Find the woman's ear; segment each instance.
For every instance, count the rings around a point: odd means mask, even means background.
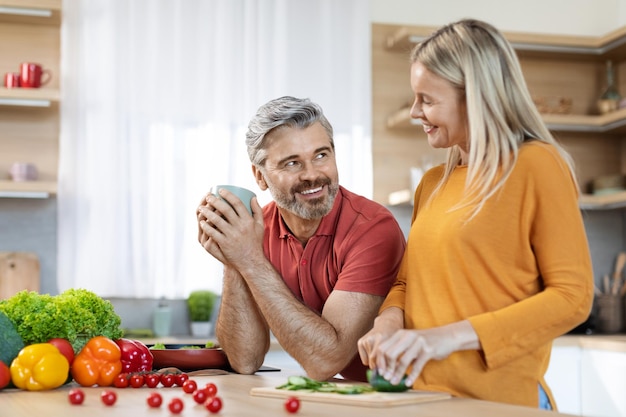
[[[252,165],[252,171],[258,186],[263,191],[267,190],[268,188],[267,184],[264,178],[264,176],[260,169],[256,165]]]

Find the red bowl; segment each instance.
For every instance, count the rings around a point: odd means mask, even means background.
[[[221,348],[207,348],[202,345],[165,344],[166,349],[149,349],[153,356],[153,368],[157,369],[169,367],[174,367],[183,370],[218,369],[228,369],[229,365],[225,354]],[[193,346],[198,348],[183,348]]]

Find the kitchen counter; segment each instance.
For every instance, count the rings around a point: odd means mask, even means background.
[[[553,346],[558,347],[579,347],[585,349],[610,351],[615,352],[626,352],[626,334],[603,335],[599,334],[597,335],[565,335],[558,338],[554,341]]]
[[[85,402],[81,405],[70,405],[67,398],[68,391],[77,385],[70,384],[52,391],[30,392],[12,389],[0,391],[0,399],[3,416],[20,417],[27,417],[48,415],[53,416],[75,417],[88,415],[92,417],[128,416],[139,417],[143,416],[172,415],[167,408],[168,401],[175,397],[182,398],[185,407],[180,415],[185,417],[210,415],[206,409],[195,403],[189,394],[185,394],[181,388],[127,388],[123,389],[107,388],[116,391],[118,401],[111,407],[104,406],[100,400],[101,387],[82,388],[85,393]],[[416,416],[414,415],[445,417],[451,416],[478,417],[519,417],[564,416],[568,415],[526,407],[522,407],[469,399],[452,398],[436,401],[381,409],[350,405],[342,405],[303,401],[297,415],[302,417],[311,416],[322,417],[327,416],[358,417],[379,416],[390,411],[395,417]],[[222,397],[223,407],[218,415],[223,417],[232,416],[273,416],[287,415],[283,406],[284,400],[248,395],[252,387],[274,387],[285,382],[288,375],[293,374],[287,370],[279,373],[258,373],[254,375],[244,375],[232,374],[212,376],[191,376],[200,386],[212,381],[218,388],[218,395]],[[156,390],[163,395],[163,404],[159,410],[149,408],[146,403],[146,395]]]

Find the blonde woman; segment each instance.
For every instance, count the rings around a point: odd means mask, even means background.
[[[550,409],[556,407],[544,377],[549,361],[552,340],[587,319],[593,300],[593,278],[589,250],[578,202],[578,189],[570,157],[547,130],[531,99],[516,54],[500,32],[486,22],[465,19],[443,27],[415,47],[411,55],[410,83],[415,96],[410,117],[420,120],[432,148],[448,148],[447,162],[428,171],[415,192],[412,224],[398,278],[382,306],[372,329],[357,342],[362,362],[396,384],[407,373],[406,384],[418,389],[447,391],[453,395]]]

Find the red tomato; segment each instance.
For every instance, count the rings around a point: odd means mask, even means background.
[[[82,404],[85,398],[85,394],[84,393],[81,389],[77,388],[73,389],[71,389],[68,394],[68,398],[69,402],[73,405],[78,405]]]
[[[157,374],[151,373],[145,375],[144,378],[145,385],[150,388],[153,388],[157,387],[160,382],[160,376]]]
[[[101,392],[101,400],[106,406],[110,406],[114,405],[117,399],[117,394],[113,391],[106,390]]]
[[[175,384],[182,387],[187,380],[189,380],[189,378],[188,374],[184,373],[180,373],[175,375]]]
[[[221,409],[223,404],[221,398],[217,396],[211,398],[209,398],[205,404],[205,408],[211,413],[218,413]]]
[[[170,374],[164,373],[165,374],[161,374],[160,379],[161,384],[165,387],[170,387],[174,386],[175,378],[174,374]]]
[[[2,389],[9,385],[10,381],[11,381],[10,370],[9,368],[4,362],[0,361],[0,389]]]
[[[129,386],[129,375],[125,373],[119,373],[114,380],[114,384],[113,385],[117,388],[125,388]]]
[[[298,398],[294,397],[289,397],[286,401],[284,405],[286,410],[290,413],[295,413],[299,410],[300,404],[300,402]]]
[[[71,344],[68,340],[61,338],[54,338],[47,341],[57,347],[58,350],[65,356],[71,366],[72,362],[73,363],[75,355],[73,348]]]
[[[193,396],[194,401],[199,404],[203,404],[209,397],[208,391],[207,388],[201,388],[194,391]]]
[[[161,406],[162,402],[162,397],[160,394],[156,392],[151,392],[147,397],[147,403],[149,407],[153,408],[157,408]]]
[[[143,386],[144,384],[144,376],[141,374],[134,374],[130,376],[129,385],[134,388],[139,388]]]
[[[169,411],[174,414],[178,414],[182,412],[184,405],[183,401],[179,398],[174,398],[169,402],[168,407]]]
[[[205,385],[205,387],[207,390],[208,396],[211,397],[215,396],[216,395],[218,391],[217,386],[213,383],[210,382]]]
[[[196,381],[192,380],[188,380],[186,381],[185,381],[182,387],[182,388],[184,392],[190,394],[197,390],[197,385]]]

